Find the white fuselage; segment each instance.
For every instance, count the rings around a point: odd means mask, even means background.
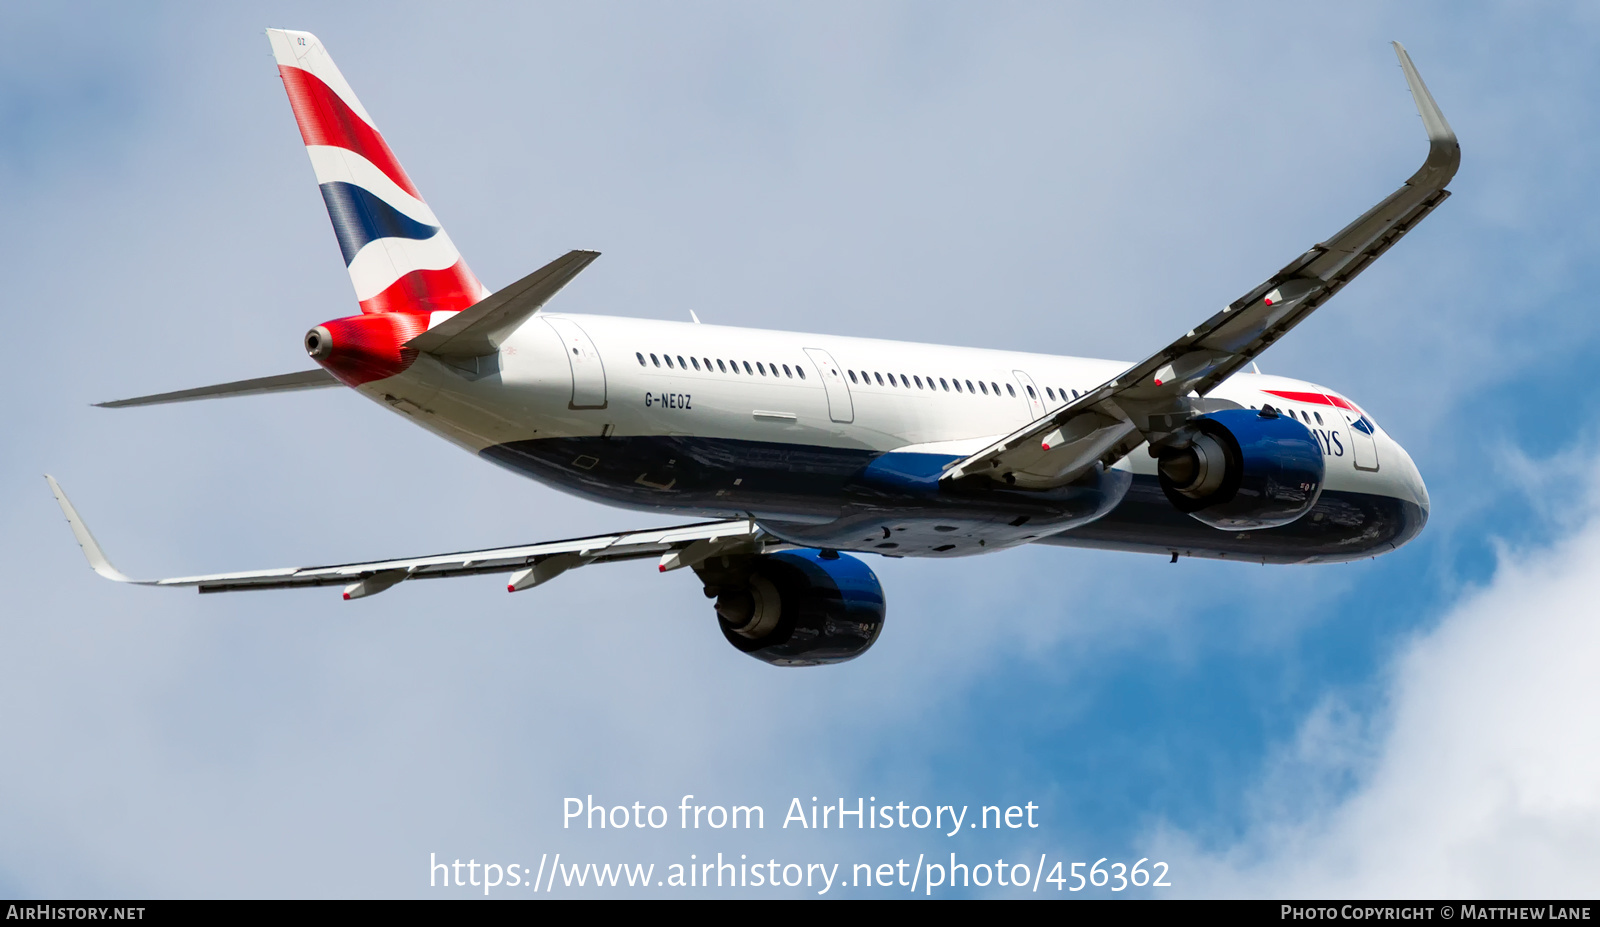
[[[862,463],[884,453],[911,451],[963,458],[1114,377],[1129,364],[1106,360],[593,315],[547,314],[533,317],[504,343],[499,354],[466,370],[423,355],[405,373],[361,387],[362,391],[471,451],[575,492],[619,504],[722,517],[748,514],[762,520],[825,523],[846,500],[791,500],[835,485],[820,476],[813,490],[785,483],[781,492],[747,494],[740,471],[803,470],[816,455],[857,455]],[[1324,447],[1328,498],[1392,499],[1427,512],[1427,491],[1409,455],[1379,427],[1367,434],[1350,427],[1363,414],[1339,395],[1314,384],[1285,377],[1239,373],[1206,397],[1229,407],[1273,406],[1303,421]],[[1156,461],[1139,449],[1115,465],[1138,478],[1153,479]],[[1108,543],[1100,546],[1179,551],[1171,537],[1148,544]],[[1302,558],[1291,553],[1266,559],[1349,559],[1326,554]],[[615,462],[618,455],[641,457],[639,464]]]

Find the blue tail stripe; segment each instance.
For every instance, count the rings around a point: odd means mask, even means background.
[[[321,184],[320,188],[345,262],[348,267],[358,252],[371,241],[382,238],[402,238],[420,240],[431,238],[439,232],[440,228],[410,218],[364,188],[345,182],[337,181]]]

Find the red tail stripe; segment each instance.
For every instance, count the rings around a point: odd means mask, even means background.
[[[421,200],[421,196],[380,134],[356,113],[318,77],[302,69],[279,65],[279,71],[305,144],[341,147],[359,154],[377,167],[406,192]]]
[[[360,303],[363,313],[457,311],[468,308],[480,300],[482,286],[463,261],[458,260],[453,266],[440,270],[417,270],[404,275],[380,293]]]
[[[1262,392],[1288,400],[1312,404],[1320,404],[1333,406],[1352,411],[1361,412],[1353,404],[1339,397],[1320,393],[1293,391],[1266,390]]]

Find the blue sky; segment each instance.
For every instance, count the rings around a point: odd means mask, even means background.
[[[668,863],[719,852],[793,861],[881,862],[919,854],[1171,861],[1174,894],[1594,895],[1600,812],[1595,625],[1584,554],[1596,547],[1595,282],[1600,18],[1582,5],[1353,5],[1331,24],[1309,7],[842,5],[602,4],[456,9],[269,4],[130,9],[114,4],[0,11],[10,47],[0,64],[0,245],[11,308],[9,437],[0,446],[0,743],[0,893],[24,896],[427,896],[427,855],[535,864],[545,852],[583,861]],[[641,565],[582,571],[515,597],[492,581],[415,584],[354,604],[324,592],[208,596],[111,586],[85,569],[39,474],[58,476],[124,571],[164,575],[407,554],[572,536],[660,521],[570,498],[462,454],[354,396],[330,391],[116,412],[90,402],[306,367],[300,334],[355,307],[261,29],[271,25],[317,32],[480,277],[498,287],[574,246],[605,255],[560,297],[563,310],[814,331],[1134,359],[1205,317],[1388,193],[1421,162],[1426,143],[1387,41],[1403,40],[1464,145],[1454,198],[1261,363],[1264,369],[1316,380],[1357,398],[1415,457],[1434,499],[1429,529],[1401,552],[1354,565],[1270,568],[1046,548],[942,564],[875,560],[890,599],[888,627],[871,654],[843,667],[783,673],[739,656],[721,642],[694,582]],[[1016,835],[800,834],[588,833],[561,829],[561,798],[592,793],[606,803],[759,802],[777,817],[793,796],[1041,806],[1041,828]]]

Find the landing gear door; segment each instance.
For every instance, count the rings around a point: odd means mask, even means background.
[[[1045,408],[1042,395],[1028,374],[1020,370],[1014,370],[1013,374],[1021,390],[1023,398],[1027,400],[1030,414],[1030,421],[1035,421],[1044,416]]]
[[[573,389],[570,407],[574,409],[601,409],[607,406],[605,372],[599,355],[592,342],[584,331],[572,320],[558,317],[541,316],[555,331],[561,340],[571,370]]]
[[[835,423],[853,423],[853,401],[841,368],[825,350],[814,348],[804,348],[805,352],[812,361],[824,385],[828,402],[830,418]]]

